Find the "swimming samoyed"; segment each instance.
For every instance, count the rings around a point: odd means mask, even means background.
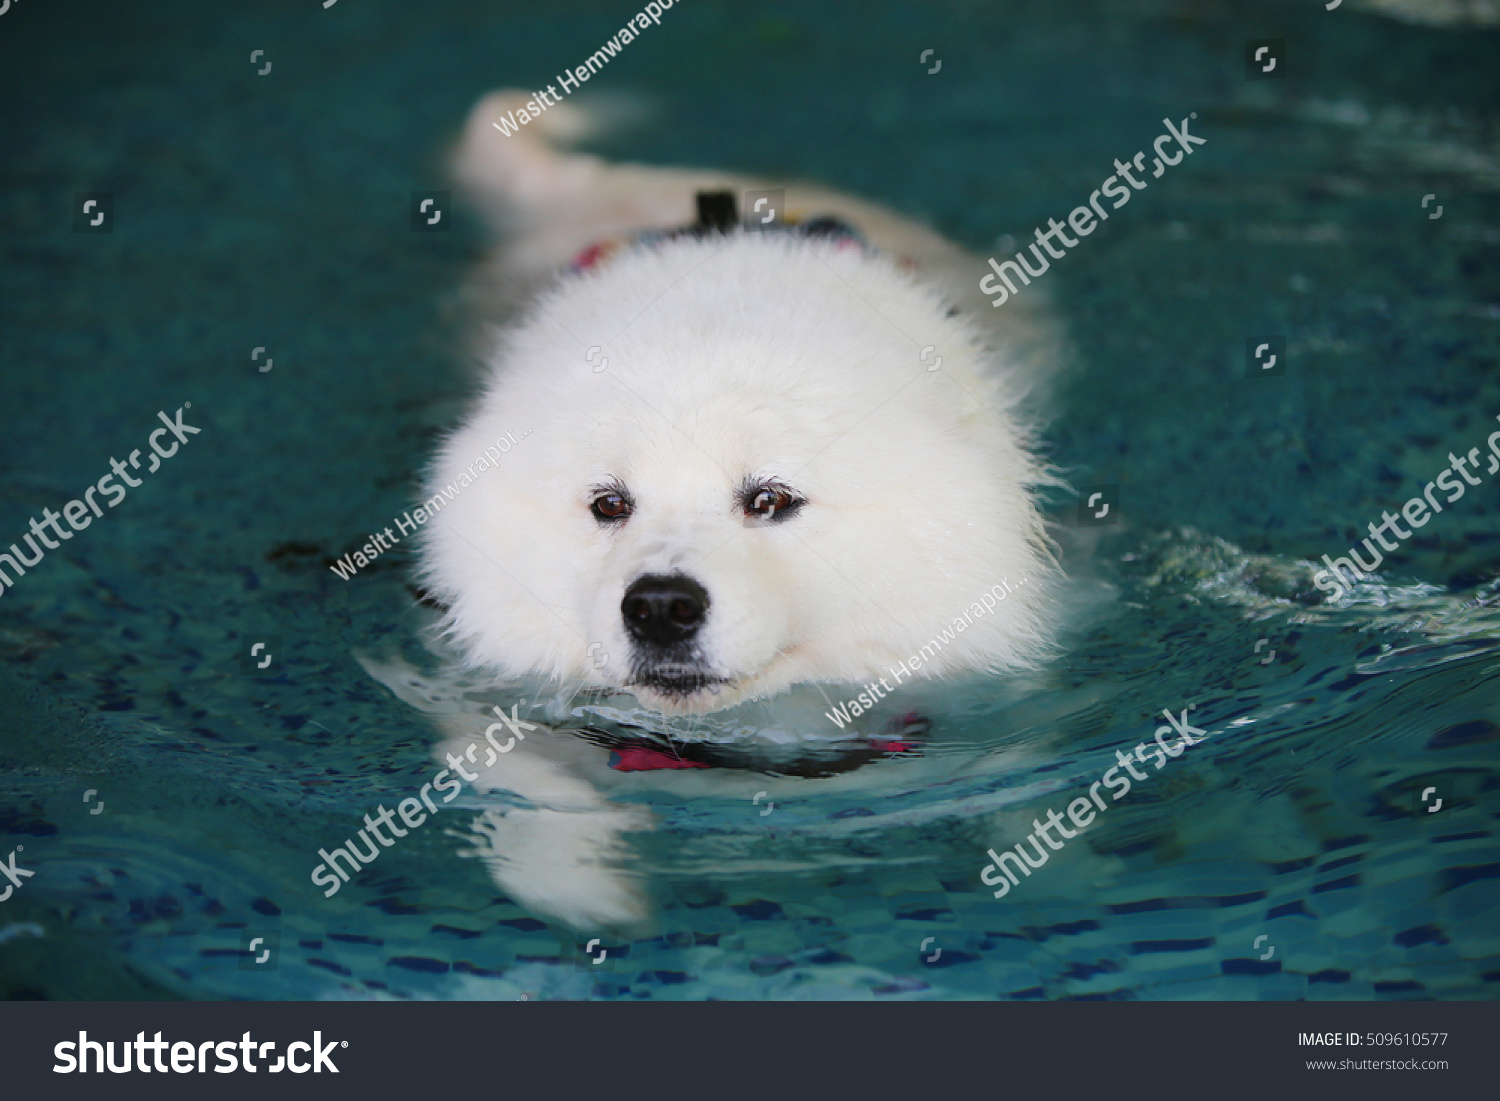
[[[986,266],[924,227],[859,200],[810,187],[777,188],[777,184],[713,173],[612,164],[560,148],[587,128],[588,116],[566,103],[508,136],[494,124],[527,96],[497,91],[476,105],[456,149],[456,180],[502,238],[474,287],[489,324],[480,351],[486,373],[475,408],[441,446],[430,475],[429,495],[458,486],[424,528],[421,569],[427,592],[447,608],[445,630],[471,669],[626,691],[649,710],[687,716],[773,696],[800,683],[863,684],[885,678],[1028,668],[1050,648],[1055,569],[1033,493],[1052,478],[1030,450],[1035,415],[1025,412],[1054,339],[1040,310],[1015,300],[995,311],[977,287]],[[1006,578],[1010,598],[976,616],[977,601]],[[516,441],[499,462],[475,461],[502,440]]]

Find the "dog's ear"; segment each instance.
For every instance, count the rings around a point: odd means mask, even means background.
[[[696,192],[697,220],[694,228],[703,233],[712,232],[731,233],[738,226],[739,218],[735,193],[727,191]]]

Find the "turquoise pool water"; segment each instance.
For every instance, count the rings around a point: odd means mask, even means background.
[[[1146,190],[1045,276],[1074,348],[1045,445],[1076,486],[1118,486],[1113,525],[1079,525],[1076,502],[1052,501],[1070,584],[1066,656],[1034,677],[911,690],[929,741],[833,778],[787,778],[779,738],[831,729],[814,694],[729,716],[733,769],[620,772],[603,742],[640,726],[625,700],[559,700],[540,685],[464,685],[428,649],[404,544],[345,581],[327,567],[416,502],[416,473],[468,397],[458,287],[484,246],[477,222],[462,214],[450,233],[410,232],[411,192],[444,189],[441,154],[474,99],[499,84],[536,85],[586,57],[640,7],[620,4],[243,5],[226,14],[174,2],[136,8],[27,2],[0,17],[0,243],[1,543],[79,495],[178,411],[202,431],[0,595],[0,859],[33,872],[0,906],[0,989],[13,998],[1488,998],[1499,985],[1500,475],[1483,472],[1500,405],[1500,161],[1495,30],[1401,22],[1366,5],[1154,3],[682,3],[608,66],[599,86],[640,97],[642,120],[597,144],[607,155],[821,180],[923,217],[985,256],[1081,203],[1121,158],[1191,111],[1209,143]],[[526,824],[557,842],[528,789],[462,793],[328,898],[308,874],[380,804],[393,809],[434,777],[441,738],[478,734],[491,704],[549,728],[529,735],[588,792],[567,876]],[[1166,762],[1001,899],[980,878],[990,850],[1012,846],[1188,705],[1206,739]],[[1480,482],[1411,534],[1346,602],[1325,604],[1309,563],[1340,555],[1476,446]],[[112,195],[110,233],[74,231],[76,192]],[[1285,77],[1247,80],[1246,44],[1281,38]],[[1264,336],[1281,338],[1286,371],[1253,377],[1247,360]]]

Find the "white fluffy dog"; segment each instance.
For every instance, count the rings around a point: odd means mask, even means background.
[[[421,565],[427,591],[450,608],[444,625],[471,667],[630,691],[643,706],[667,714],[701,713],[776,694],[800,682],[870,682],[888,676],[945,630],[953,639],[922,661],[918,677],[1027,667],[1049,649],[1054,568],[1033,492],[1050,477],[1029,451],[1030,424],[1018,409],[1052,337],[1042,319],[1018,302],[1005,307],[1003,329],[977,287],[984,265],[929,231],[860,201],[806,187],[786,189],[788,211],[840,219],[865,239],[784,232],[702,232],[625,245],[581,271],[567,263],[595,243],[692,224],[697,194],[775,185],[713,174],[614,165],[553,147],[586,119],[566,103],[508,137],[492,123],[525,94],[497,92],[478,103],[457,149],[456,177],[505,239],[478,288],[493,316],[507,315],[484,346],[487,375],[476,407],[440,447],[428,491],[455,487],[425,528]],[[1004,578],[1015,591],[982,617],[965,613]],[[477,460],[503,438],[516,441],[497,463]]]

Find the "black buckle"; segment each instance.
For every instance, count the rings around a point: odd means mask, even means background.
[[[701,233],[712,232],[731,233],[738,227],[739,217],[735,193],[727,191],[696,192],[697,218],[694,228]]]

